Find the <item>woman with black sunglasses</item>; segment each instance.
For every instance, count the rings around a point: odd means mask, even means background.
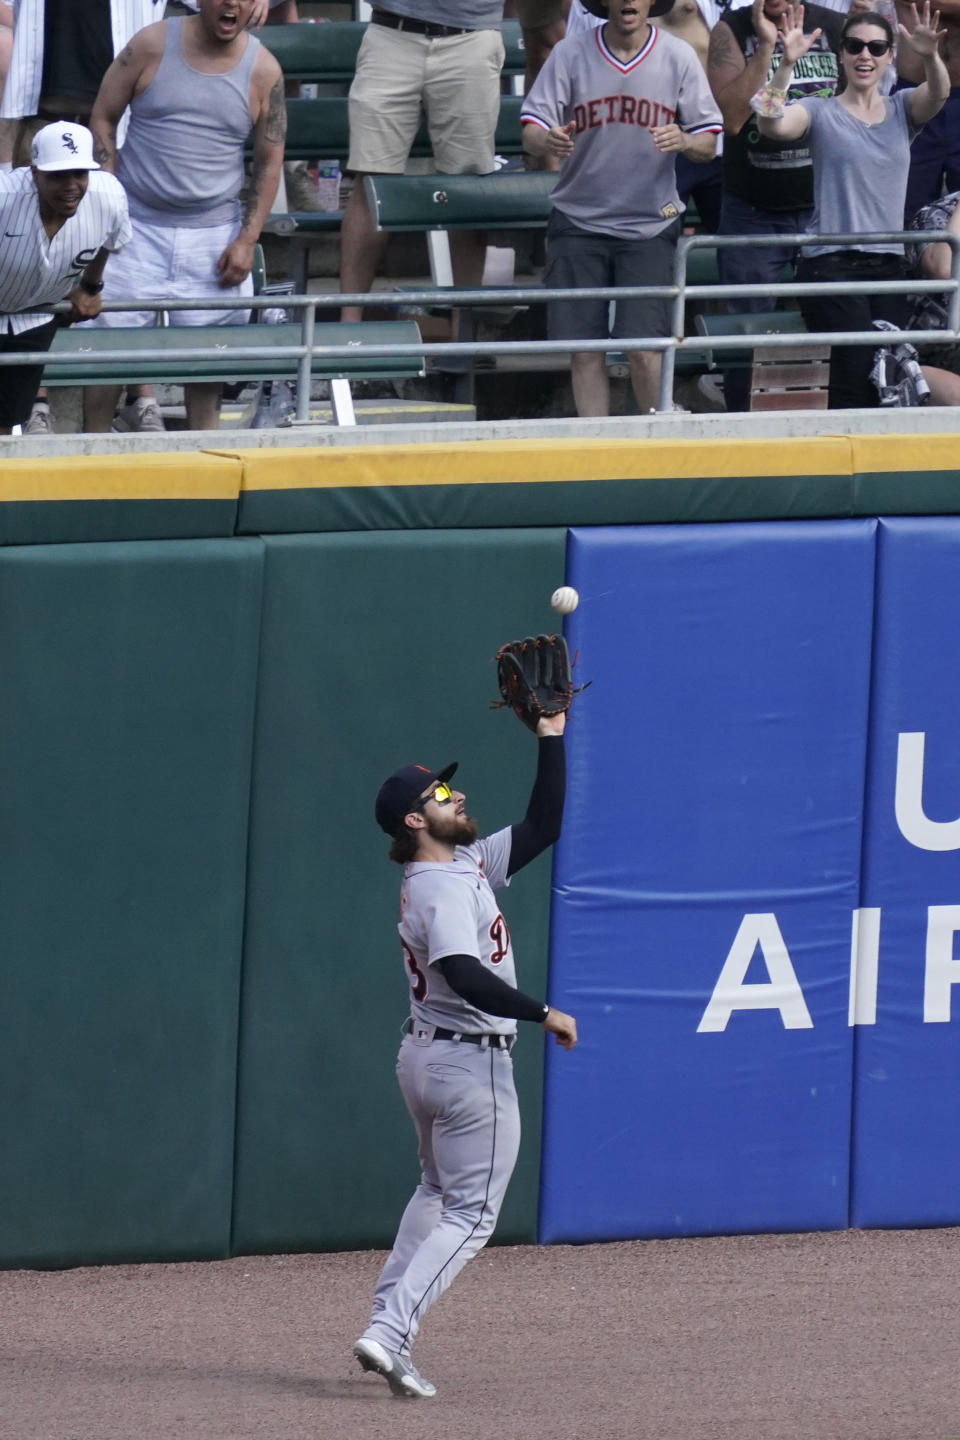
[[[799,281],[855,281],[901,279],[906,275],[903,244],[871,240],[871,234],[901,229],[911,141],[944,104],[950,90],[948,73],[938,53],[939,17],[927,0],[920,15],[914,3],[911,28],[899,24],[900,36],[922,62],[925,78],[921,85],[884,96],[880,85],[893,60],[894,34],[887,20],[875,12],[848,14],[840,33],[841,88],[833,99],[808,98],[787,106],[784,99],[795,62],[806,53],[816,36],[802,33],[803,7],[787,8],[781,65],[752,101],[762,135],[784,142],[808,137],[813,166],[814,208],[810,231],[819,235],[864,234],[864,243],[855,249],[826,244],[806,247],[797,271]],[[890,294],[841,294],[801,298],[800,307],[810,331],[868,330],[874,319],[885,319],[901,328],[907,323],[910,296]],[[829,401],[831,409],[878,405],[878,395],[869,378],[874,353],[869,345],[834,347],[831,354]]]

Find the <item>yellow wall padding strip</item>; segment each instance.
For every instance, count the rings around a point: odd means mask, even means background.
[[[852,437],[853,473],[913,473],[927,471],[960,471],[960,435],[937,434],[933,435],[912,435],[864,436]]]
[[[851,444],[849,436],[786,439],[694,441],[688,440],[651,441],[626,439],[469,441],[447,444],[305,448],[227,452],[243,461],[243,491],[390,486],[523,483],[746,476],[845,475],[851,474]]]
[[[24,501],[163,500],[237,500],[243,468],[238,457],[189,452],[167,452],[152,454],[69,456],[46,459],[11,459],[0,462],[0,502]]]

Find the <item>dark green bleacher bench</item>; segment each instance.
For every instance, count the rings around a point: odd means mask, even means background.
[[[758,346],[750,348],[726,348],[709,352],[713,368],[726,372],[737,367],[750,369],[750,409],[766,411],[827,408],[829,376],[829,346],[810,345],[786,349]],[[758,341],[772,334],[805,334],[807,328],[799,310],[772,310],[734,314],[698,315],[696,321],[698,333],[708,338],[716,336],[741,336]]]
[[[367,27],[366,22],[350,21],[326,21],[318,23],[303,22],[287,25],[267,26],[258,33],[260,39],[276,57],[287,80],[312,83],[348,85],[353,78],[358,51]],[[519,23],[505,20],[501,26],[506,57],[501,74],[508,79],[525,73],[525,57]]]
[[[493,229],[544,228],[549,217],[552,192],[557,180],[556,174],[540,171],[509,171],[485,175],[413,175],[368,177],[365,181],[367,199],[377,228],[387,231],[423,231],[433,229]]]
[[[413,175],[366,177],[366,194],[377,228],[386,231],[544,229],[550,214],[552,192],[558,176],[540,171],[508,171],[485,175]],[[688,253],[687,281],[691,284],[710,284],[719,281],[715,248],[699,246]]]
[[[348,97],[334,95],[308,99],[292,99],[287,102],[287,132],[285,146],[285,160],[339,159],[345,161],[349,148]],[[500,111],[495,140],[496,152],[502,155],[518,155],[523,152],[520,121],[521,97],[505,95],[501,97]],[[423,158],[433,154],[425,119],[419,129],[411,151],[412,157]]]
[[[378,229],[384,231],[427,232],[432,278],[436,285],[438,274],[437,254],[432,236],[459,229],[483,231],[541,229],[547,227],[556,175],[540,171],[506,171],[484,176],[466,175],[450,176],[441,174],[367,177],[364,181],[368,203]],[[716,249],[706,247],[692,250],[688,258],[688,283],[708,284],[717,282]],[[677,356],[677,373],[704,368],[704,355],[700,352],[689,352]],[[617,371],[627,363],[624,355],[611,352],[608,363]],[[466,384],[458,399],[472,398],[469,389],[475,367],[470,367]],[[437,285],[438,296],[449,304],[456,293]],[[548,368],[535,356],[527,358],[530,368]]]
[[[157,383],[181,384],[277,378],[296,379],[298,359],[273,354],[277,347],[297,345],[301,340],[300,324],[289,323],[277,325],[249,325],[182,327],[151,327],[96,329],[73,327],[58,330],[43,373],[45,386]],[[383,322],[316,322],[314,346],[355,345],[356,354],[330,359],[314,354],[311,371],[313,378],[348,382],[360,379],[412,378],[423,374],[423,357],[375,357],[366,353],[368,346],[390,344],[419,345],[421,336],[415,323],[403,320]],[[184,348],[219,351],[217,358],[171,359],[166,352]],[[97,360],[96,356],[121,349],[138,353],[135,361]],[[83,366],[57,364],[57,355],[88,353],[91,359]],[[235,351],[254,347],[258,353],[252,357],[238,357]]]
[[[288,126],[284,157],[291,161],[335,159],[345,161],[349,150],[348,100],[346,96],[322,96],[316,99],[292,99],[287,102]],[[312,238],[338,232],[342,219],[342,211],[330,212],[277,212],[268,217],[263,233],[284,239],[292,246],[289,268],[297,293],[304,293],[306,286],[308,253]],[[521,97],[504,95],[501,99],[500,114],[495,141],[497,154],[514,156],[522,153],[520,117]],[[433,153],[425,120],[418,131],[411,153],[412,158],[427,158]]]

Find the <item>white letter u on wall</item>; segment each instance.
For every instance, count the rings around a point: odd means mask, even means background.
[[[944,851],[960,849],[960,818],[947,822],[929,820],[924,811],[922,798],[924,763],[925,731],[899,733],[895,793],[895,815],[899,829],[908,842],[918,848],[930,851]]]

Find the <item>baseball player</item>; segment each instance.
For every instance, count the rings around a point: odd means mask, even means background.
[[[353,1347],[361,1368],[383,1375],[396,1397],[433,1397],[436,1387],[419,1375],[410,1358],[411,1347],[425,1314],[492,1234],[519,1149],[520,1125],[511,1056],[519,1019],[539,1023],[567,1051],[578,1041],[574,1018],[517,990],[510,933],[495,897],[517,871],[554,843],[559,834],[565,790],[564,714],[541,718],[537,726],[539,767],[524,820],[478,840],[476,823],[466,814],[464,794],[449,786],[457,763],[436,771],[409,764],[386,779],[376,799],[376,820],[392,840],[390,858],[404,866],[398,929],[411,991],[411,1010],[396,1067],[402,1094],[417,1131],[421,1180],[406,1208],[393,1247],[376,1286],[369,1326]]]
[[[93,135],[82,125],[63,123],[44,127],[33,138],[31,167],[0,173],[0,232],[4,236],[0,252],[0,350],[9,353],[37,351],[39,363],[7,366],[0,368],[0,434],[9,434],[13,425],[26,422],[43,375],[43,352],[50,348],[58,323],[47,307],[69,298],[72,305],[71,321],[94,318],[100,311],[104,269],[110,254],[121,249],[132,238],[126,196],[117,179],[102,172],[93,157]]]
[[[712,160],[723,122],[693,47],[648,22],[649,0],[590,0],[586,7],[607,18],[601,28],[563,40],[554,48],[523,105],[524,147],[531,155],[554,154],[562,161],[547,232],[546,287],[557,288],[670,285],[682,206],[676,186],[675,159],[680,154],[697,163]],[[607,301],[553,302],[549,308],[549,335],[554,340],[601,339],[609,335]],[[609,414],[609,387],[604,354],[574,350],[572,356],[573,390],[578,416]],[[617,302],[614,336],[668,336],[671,307],[667,299],[640,298]],[[642,414],[658,403],[660,352],[629,352],[633,391]]]

